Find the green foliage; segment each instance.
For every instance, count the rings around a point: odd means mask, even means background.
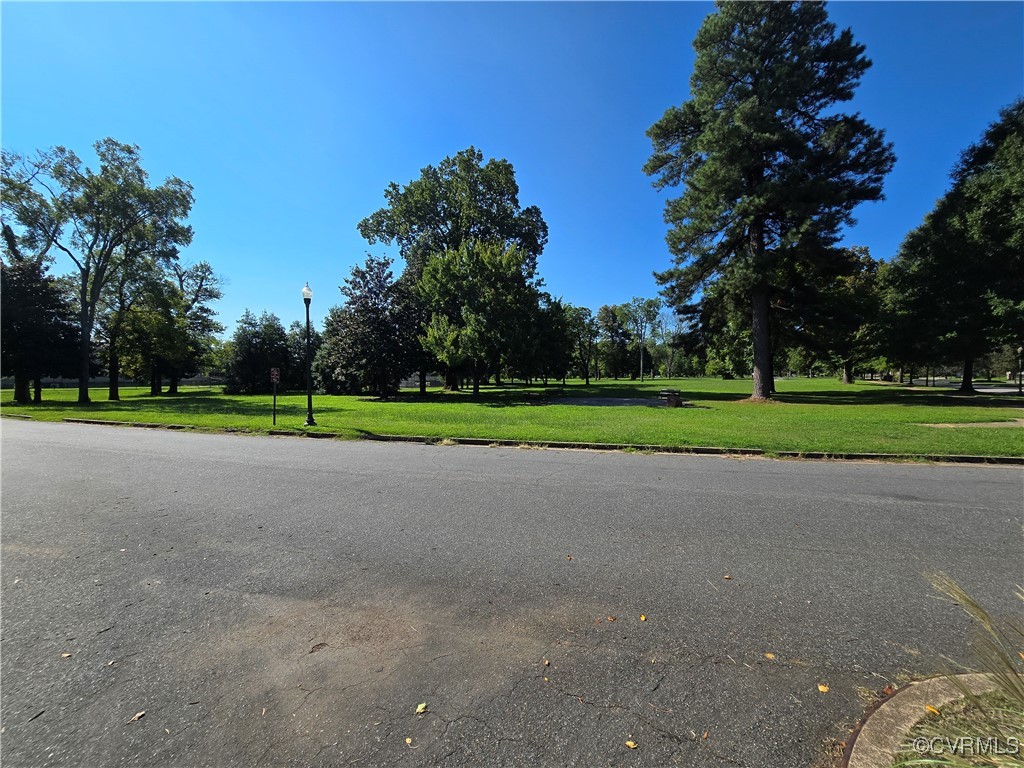
[[[307,329],[304,321],[296,320],[290,324],[287,333],[288,359],[287,365],[281,372],[281,382],[277,390],[282,391],[288,390],[303,391],[307,388],[306,371],[306,335]],[[315,361],[323,342],[323,335],[311,324],[309,330],[309,350],[313,380],[317,381],[315,370]]]
[[[117,376],[120,369],[134,378],[148,378],[155,394],[161,391],[163,377],[170,379],[170,393],[176,392],[178,379],[194,375],[213,362],[212,351],[216,334],[224,330],[209,303],[221,298],[221,281],[207,262],[185,265],[175,261],[165,265],[150,258],[137,261],[135,269],[122,268],[108,285],[105,311],[100,317],[100,329],[106,337],[108,369],[111,379],[109,398],[117,399]]]
[[[622,315],[614,305],[605,305],[599,308],[596,318],[600,331],[600,338],[597,345],[597,357],[602,375],[617,378],[629,375],[630,365],[628,345],[630,338],[629,332],[623,322]]]
[[[367,392],[381,396],[390,395],[397,391],[401,378],[412,370],[413,348],[416,343],[416,316],[411,313],[405,285],[394,280],[391,270],[392,260],[368,255],[364,266],[355,266],[340,289],[346,300],[345,307],[332,307],[325,324],[323,345],[315,358],[314,370],[319,386],[328,392],[360,393]]]
[[[286,332],[278,316],[264,311],[258,318],[247,309],[237,323],[231,342],[230,355],[225,392],[249,394],[269,393],[273,390],[269,371],[275,367],[281,369],[284,376],[290,359]]]
[[[79,319],[79,398],[88,401],[88,380],[92,333],[105,288],[119,269],[131,269],[142,256],[165,259],[175,259],[178,247],[190,243],[193,231],[181,221],[189,214],[193,200],[191,185],[173,176],[158,187],[150,186],[147,172],[142,168],[140,148],[108,138],[93,144],[99,160],[99,172],[91,171],[71,150],[61,147],[29,157],[3,151],[2,204],[6,224],[17,230],[15,236],[22,245],[47,256],[59,250],[76,266]]]
[[[397,242],[401,254],[415,278],[419,277],[431,256],[447,251],[455,252],[471,241],[500,243],[506,246],[516,246],[525,256],[528,274],[533,277],[537,260],[547,241],[548,229],[537,206],[520,207],[514,169],[507,160],[492,159],[483,165],[483,154],[473,146],[442,160],[436,168],[429,165],[422,169],[421,176],[403,187],[393,182],[385,189],[386,206],[358,223],[360,234],[371,244]]]
[[[827,360],[832,367],[842,370],[844,383],[850,383],[856,366],[877,355],[881,345],[881,337],[884,330],[880,323],[882,296],[878,275],[879,265],[864,247],[835,249],[826,270],[819,270],[818,278],[804,282],[801,288],[792,292],[789,309],[796,320],[791,336],[795,344],[807,350],[808,356],[817,360]]]
[[[906,362],[957,360],[965,363],[965,388],[969,388],[973,360],[1002,344],[1024,340],[1024,203],[1024,98],[1003,110],[978,143],[965,150],[953,173],[953,186],[921,224],[907,236],[885,276],[888,317],[893,330],[889,340],[890,356]]]
[[[487,372],[500,373],[504,363],[519,367],[530,364],[532,343],[546,344],[551,335],[535,325],[540,322],[539,290],[533,276],[529,254],[517,246],[491,242],[469,241],[457,249],[437,254],[426,264],[418,285],[418,294],[431,314],[420,341],[426,349],[449,370],[460,371],[466,368],[473,373],[476,385]]]
[[[567,332],[571,348],[571,366],[577,376],[584,378],[589,386],[592,367],[595,360],[596,346],[600,331],[599,323],[589,308],[565,304]]]
[[[640,381],[644,379],[646,344],[651,327],[657,320],[661,307],[661,302],[657,299],[643,299],[635,296],[630,302],[618,306],[614,309],[619,316],[622,326],[628,329],[631,334],[638,366]]]
[[[792,265],[815,260],[836,241],[840,227],[852,222],[851,210],[862,201],[880,199],[882,180],[895,160],[882,135],[857,116],[836,111],[835,105],[849,100],[870,63],[848,29],[837,34],[821,3],[719,2],[715,13],[707,17],[694,42],[696,54],[689,101],[668,111],[648,132],[655,150],[643,170],[655,177],[655,187],[685,186],[684,194],[666,203],[665,220],[672,226],[666,238],[676,266],[658,275],[671,305],[682,308],[695,294],[718,280],[752,308],[756,398],[770,395],[771,344],[768,318],[770,297],[788,288],[797,271]]]
[[[60,376],[73,374],[76,368],[77,335],[72,306],[62,285],[49,274],[45,260],[41,258],[28,258],[20,253],[9,229],[5,227],[5,258],[0,264],[0,295],[3,299],[3,310],[0,314],[0,365],[6,375],[13,375],[15,379],[15,401],[29,403],[29,381],[48,375]]]

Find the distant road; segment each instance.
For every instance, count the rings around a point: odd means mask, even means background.
[[[969,624],[958,609],[936,597],[922,573],[944,570],[996,612],[1021,611],[1012,590],[1024,577],[1022,474],[1019,468],[781,461],[222,436],[4,420],[2,428],[2,741],[4,766],[204,766],[551,765],[810,766],[863,712],[860,692],[943,670],[943,654],[964,658]]]

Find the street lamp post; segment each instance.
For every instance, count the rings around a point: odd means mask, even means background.
[[[1020,395],[1024,394],[1024,375],[1022,375],[1022,356],[1024,356],[1024,346],[1019,346],[1017,349],[1017,354],[1018,372],[1017,376],[1018,384],[1018,394]]]
[[[305,358],[307,393],[307,414],[305,426],[317,426],[313,416],[312,401],[311,369],[310,352],[311,342],[310,319],[310,307],[313,294],[307,282],[302,290],[303,301],[305,305],[306,321],[306,335]]]

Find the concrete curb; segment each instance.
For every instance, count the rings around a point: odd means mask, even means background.
[[[668,445],[516,440],[483,438],[446,438],[415,435],[362,434],[357,439],[391,442],[408,442],[426,444],[437,444],[445,441],[457,445],[515,447],[611,451],[629,450],[655,453],[730,456],[745,456],[796,459],[865,461],[927,461],[939,463],[1006,465],[1024,466],[1024,457],[923,454],[899,454],[799,451],[770,451],[754,448],[728,448],[705,446],[674,446]],[[75,418],[61,418],[62,422],[84,424],[174,430],[196,430],[196,425],[151,423]],[[270,429],[266,434],[277,436],[331,439],[342,437],[338,432],[311,432]],[[262,434],[256,431],[225,427],[212,430],[232,434]],[[3,418],[32,419],[29,415],[0,413]]]
[[[98,425],[109,425],[142,428],[174,430],[188,430],[195,429],[194,425],[134,422],[124,421],[115,421],[96,419],[66,418],[62,418],[62,422]]]
[[[272,429],[267,433],[271,436],[294,437],[303,437],[327,439],[332,439],[340,437],[340,433],[326,432],[306,432],[286,430],[280,430]]]
[[[17,419],[22,420],[33,420],[33,417],[31,415],[21,414],[14,414],[0,413],[3,418]]]
[[[457,445],[495,446],[614,451],[630,450],[663,453],[732,456],[767,456],[771,457],[826,460],[924,461],[954,463],[1024,465],[1024,457],[920,454],[898,454],[796,451],[769,451],[753,448],[726,448],[716,447],[576,442],[514,440],[478,438],[448,438],[381,434],[377,435],[364,435],[359,439],[395,442],[410,442],[435,444],[445,440]]]
[[[926,680],[913,682],[898,691],[869,713],[849,742],[841,764],[841,768],[891,768],[894,759],[912,728],[927,715],[925,705],[938,708],[962,696],[961,691],[946,677],[937,677]],[[994,689],[996,685],[990,675],[974,673],[954,676],[976,694],[984,693]]]

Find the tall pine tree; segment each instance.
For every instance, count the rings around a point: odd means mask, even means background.
[[[859,202],[882,198],[882,180],[894,164],[894,154],[881,133],[856,115],[839,112],[835,105],[849,101],[870,63],[848,29],[837,34],[821,2],[718,2],[717,11],[706,18],[694,42],[696,53],[690,100],[670,109],[647,131],[655,151],[644,168],[657,189],[684,185],[684,194],[666,203],[665,220],[672,226],[666,238],[676,265],[657,275],[671,304],[683,306],[710,284],[722,280],[729,293],[741,295],[750,308],[754,364],[753,400],[770,398],[773,382],[769,315],[772,298],[787,287],[794,260],[822,258],[838,240],[840,227],[852,223],[851,211]]]

